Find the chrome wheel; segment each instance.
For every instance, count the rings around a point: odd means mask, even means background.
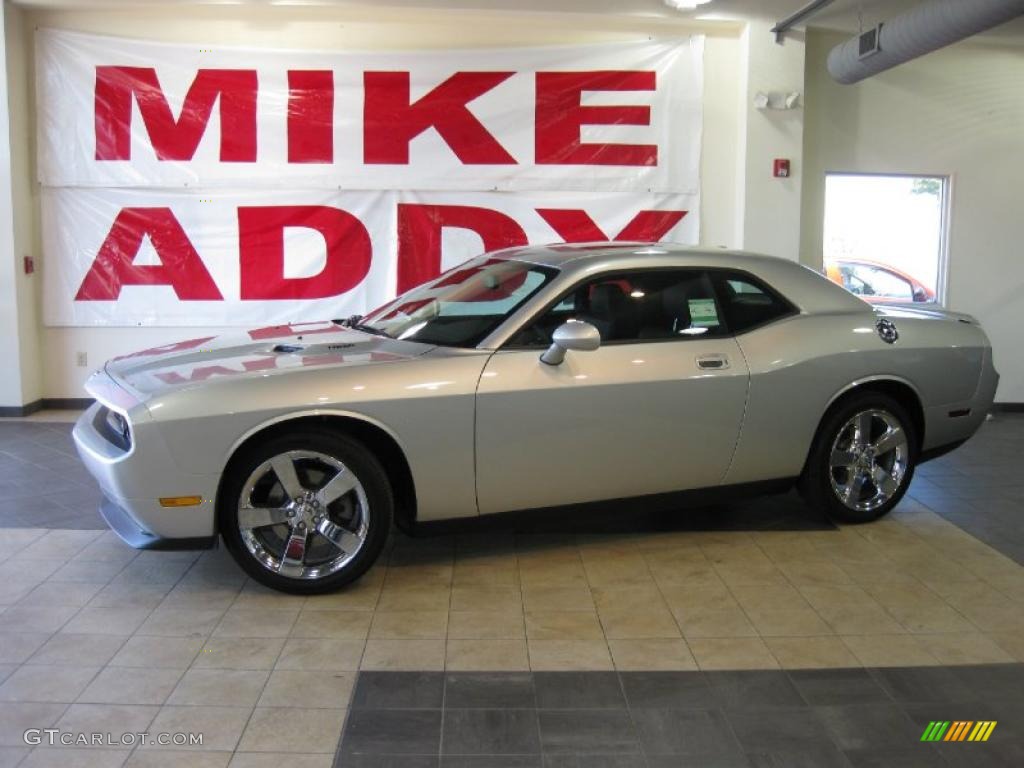
[[[896,495],[905,480],[910,456],[909,445],[906,433],[899,420],[890,412],[880,409],[870,409],[858,413],[848,420],[839,431],[832,445],[829,462],[829,471],[832,489],[841,503],[848,508],[860,512],[872,511],[885,504]]]
[[[365,490],[356,475],[337,458],[314,451],[292,450],[275,456],[260,464],[249,476],[242,487],[237,510],[238,527],[242,541],[252,556],[268,571],[293,579],[316,580],[337,572],[352,560],[364,545],[368,530],[369,506]]]

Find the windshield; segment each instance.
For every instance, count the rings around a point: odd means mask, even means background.
[[[558,273],[555,269],[512,260],[481,257],[465,263],[434,280],[411,290],[363,318],[359,325],[394,338],[447,346],[474,347]]]

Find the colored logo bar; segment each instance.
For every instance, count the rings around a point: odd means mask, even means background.
[[[930,721],[921,737],[921,742],[936,742],[940,741],[955,742],[969,741],[974,742],[983,742],[988,740],[997,724],[997,721]]]

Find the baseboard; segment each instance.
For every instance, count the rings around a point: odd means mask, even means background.
[[[991,410],[998,413],[1000,412],[1005,413],[1024,413],[1024,403],[1015,402],[1013,403],[994,403]]]
[[[0,406],[0,418],[17,418],[29,416],[42,410],[83,410],[91,406],[94,401],[90,398],[43,398],[21,406]]]

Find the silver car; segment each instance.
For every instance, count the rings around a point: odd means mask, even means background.
[[[73,430],[81,457],[104,491],[102,513],[112,528],[135,547],[212,546],[218,533],[239,563],[256,581],[297,594],[327,591],[360,577],[379,555],[394,521],[399,525],[642,496],[683,501],[691,492],[742,493],[783,490],[797,484],[809,503],[841,522],[868,522],[893,509],[908,487],[916,464],[958,446],[980,427],[993,400],[998,380],[988,339],[974,318],[935,309],[874,308],[810,269],[783,259],[657,244],[601,244],[518,248],[478,256],[362,318],[258,329],[241,336],[198,339],[111,360],[86,385],[96,400]]]

